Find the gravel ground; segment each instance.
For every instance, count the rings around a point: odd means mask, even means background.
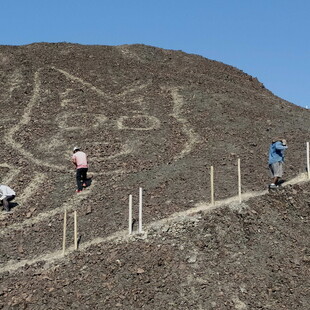
[[[62,43],[58,44],[41,43],[23,46],[0,46],[0,101],[4,114],[0,121],[2,140],[0,172],[1,182],[13,188],[17,194],[11,215],[0,214],[0,269],[24,261],[36,260],[41,255],[52,255],[62,249],[63,210],[68,209],[68,245],[73,243],[73,211],[77,210],[81,246],[127,228],[128,195],[133,194],[134,216],[137,220],[138,188],[143,187],[144,220],[147,224],[210,201],[210,165],[215,167],[215,200],[237,195],[237,158],[241,159],[243,192],[264,191],[269,181],[267,167],[268,146],[273,137],[285,137],[288,142],[284,179],[290,179],[305,171],[305,142],[309,140],[309,111],[275,96],[255,78],[233,67],[197,56],[143,45],[109,46],[86,46]],[[149,232],[146,239],[136,237],[126,242],[104,242],[88,247],[86,251],[76,252],[59,261],[30,263],[13,271],[1,273],[0,305],[5,309],[247,309],[309,309],[309,185],[287,186],[284,191],[253,199],[244,204],[224,207],[207,214],[199,214],[185,221],[163,227],[163,231]],[[75,195],[75,174],[70,159],[74,145],[79,145],[88,155],[90,165],[89,173],[93,175],[90,186],[79,195]]]

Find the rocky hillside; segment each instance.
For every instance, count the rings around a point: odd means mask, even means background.
[[[281,193],[273,193],[251,199],[244,203],[233,203],[225,205],[210,212],[184,217],[149,230],[147,234],[134,236],[125,240],[107,240],[91,245],[85,250],[77,251],[62,259],[50,262],[43,261],[27,265],[14,272],[5,271],[0,273],[1,285],[0,292],[2,309],[254,309],[309,309],[310,265],[309,232],[310,210],[310,197],[309,184],[286,187]]]
[[[267,152],[272,137],[285,137],[289,143],[284,177],[290,179],[305,171],[305,142],[309,140],[309,111],[276,97],[256,79],[233,67],[198,56],[143,45],[121,46],[85,46],[70,44],[39,44],[23,46],[0,46],[0,102],[3,113],[0,121],[2,136],[1,159],[1,182],[13,188],[17,193],[12,214],[0,215],[0,274],[1,280],[0,301],[5,309],[173,309],[281,309],[308,308],[309,292],[301,284],[307,284],[308,256],[307,239],[309,193],[306,185],[286,188],[284,195],[274,194],[254,199],[244,205],[216,209],[214,213],[198,215],[164,229],[163,234],[157,232],[131,241],[106,242],[108,237],[127,228],[128,195],[133,193],[134,215],[137,219],[138,188],[143,187],[145,225],[210,201],[210,165],[215,168],[215,199],[223,199],[237,194],[237,158],[241,159],[243,192],[263,191],[268,183]],[[75,175],[70,159],[74,145],[78,145],[88,154],[92,179],[90,186],[80,194],[75,194]],[[77,209],[81,250],[58,260],[62,245],[64,208],[68,211],[68,243],[72,244],[72,212]]]

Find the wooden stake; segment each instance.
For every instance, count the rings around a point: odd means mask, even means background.
[[[77,226],[77,211],[74,211],[74,247],[76,251],[78,248],[78,239],[77,235],[78,237]]]
[[[129,223],[128,221],[129,228],[128,226],[129,230],[129,235],[133,234],[132,233],[132,195],[129,195]]]
[[[216,204],[214,202],[214,168],[215,167],[211,166],[210,174],[211,190],[211,205],[212,205]]]
[[[66,243],[66,235],[67,219],[67,210],[65,210],[64,213],[63,231],[63,255],[65,255]]]
[[[307,142],[307,165],[308,179],[310,179],[310,153],[309,146],[309,142]]]
[[[238,187],[239,199],[240,204],[242,200],[241,195],[241,169],[240,158],[238,158]]]
[[[141,233],[142,233],[142,189],[140,186],[139,191],[139,225],[138,232]]]

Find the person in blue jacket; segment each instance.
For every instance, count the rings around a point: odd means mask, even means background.
[[[273,181],[269,186],[269,188],[277,188],[279,185],[279,181],[281,177],[282,179],[283,171],[284,155],[285,151],[288,147],[285,139],[274,139],[271,144],[269,150],[269,170],[270,170]]]

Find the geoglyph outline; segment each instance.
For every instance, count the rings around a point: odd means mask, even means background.
[[[31,119],[31,113],[34,106],[39,102],[41,85],[40,72],[45,68],[39,68],[34,75],[34,87],[33,94],[19,122],[18,122],[5,133],[5,142],[11,147],[19,152],[23,156],[37,165],[52,168],[58,171],[68,171],[68,168],[62,165],[55,165],[50,163],[46,163],[42,160],[37,158],[30,152],[25,149],[22,144],[17,142],[14,138],[15,133],[19,130],[22,125],[27,125]],[[187,137],[187,141],[180,153],[174,156],[174,161],[182,158],[191,152],[194,146],[198,141],[198,135],[190,125],[190,124],[185,118],[181,116],[182,112],[182,107],[184,104],[184,100],[177,88],[167,88],[171,93],[173,101],[173,110],[170,115],[176,119],[181,126],[183,132]],[[125,96],[128,92],[133,92],[137,89],[142,89],[148,86],[148,83],[136,86],[137,88],[131,88],[126,90],[119,94],[112,96],[99,89],[90,83],[63,70],[55,67],[49,67],[63,74],[68,78],[74,81],[76,81],[87,87],[102,97],[109,98]],[[134,130],[147,130],[158,129],[160,126],[160,121],[154,116],[148,115],[149,120],[154,125],[146,128],[137,128]],[[121,121],[117,121],[118,129],[134,129],[132,128],[125,128]],[[72,89],[68,89],[62,95],[61,105],[64,104],[62,100],[70,100],[65,98],[67,93]],[[146,117],[147,115],[140,113],[137,117]],[[128,116],[121,116],[122,120]],[[107,173],[103,172],[96,175],[104,174],[103,175]],[[116,174],[120,170],[115,170]],[[105,121],[104,115],[102,120]],[[69,128],[69,130],[73,130],[73,128]],[[112,158],[116,158],[115,154]]]
[[[6,132],[4,141],[12,148],[18,151],[24,157],[38,166],[52,168],[58,171],[68,170],[63,166],[46,163],[42,160],[37,158],[30,152],[25,149],[22,144],[15,140],[14,136],[23,125],[27,125],[31,119],[31,113],[34,106],[39,102],[41,85],[40,76],[40,72],[45,68],[39,68],[34,75],[34,84],[33,93],[28,103],[20,120]],[[174,117],[181,126],[181,129],[187,138],[187,142],[181,152],[174,157],[174,161],[182,158],[191,152],[199,137],[195,132],[188,121],[182,117],[182,107],[185,103],[177,88],[167,88],[171,93],[173,101],[173,110],[170,116]],[[34,218],[26,220],[24,222],[11,225],[0,231],[0,236],[10,231],[18,230],[24,227],[30,226],[51,217],[65,209],[72,210],[77,202],[85,198],[92,192],[90,188],[86,193],[72,198],[68,202],[57,208],[46,212],[41,212]],[[74,76],[63,70],[52,67],[54,69],[68,77],[83,84],[98,94],[107,98],[113,98],[101,90],[77,77]],[[36,173],[34,179],[21,195],[22,200],[26,201],[29,196],[29,192],[33,190],[45,180],[45,176],[41,173]],[[136,128],[127,128],[121,123],[117,123],[119,130],[129,129],[142,130],[147,130],[158,129],[160,126],[160,120],[153,116],[141,113],[140,112],[138,117],[148,117],[153,126],[138,129]],[[62,99],[60,103],[63,107],[71,101],[65,97],[72,89],[68,89],[62,95]],[[100,173],[96,173],[97,175],[108,174],[118,174],[125,171],[119,170]],[[132,88],[116,95],[118,97],[123,96],[136,90]],[[132,151],[129,146],[123,148],[120,154],[128,154]],[[21,170],[17,168],[10,178],[11,181]],[[149,83],[137,86],[137,89],[142,89],[148,86]],[[118,155],[114,155],[110,157],[113,158]],[[11,168],[8,164],[6,167]]]

